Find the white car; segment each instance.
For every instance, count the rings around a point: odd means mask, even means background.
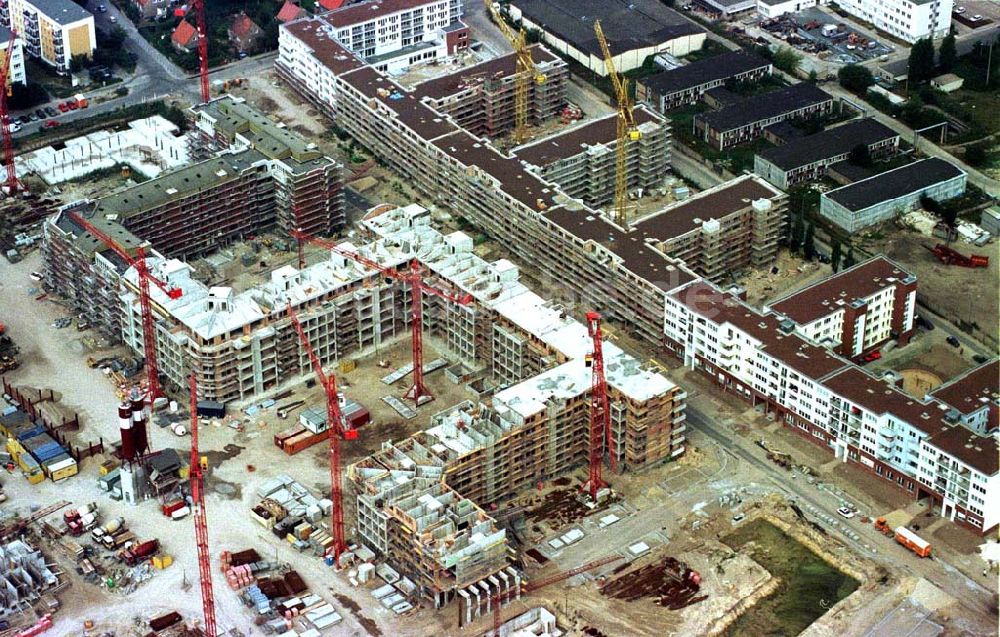
[[[853,518],[855,516],[855,512],[851,509],[847,507],[841,507],[837,509],[837,513],[843,517],[849,519]]]
[[[954,11],[955,14],[959,14],[960,15],[964,13],[965,13],[966,9],[965,7],[959,6]]]
[[[42,273],[35,271],[30,273],[30,278],[35,281],[38,282],[42,281],[44,277]]]
[[[979,21],[983,19],[983,16],[979,14],[975,14],[977,15],[973,15],[971,19],[973,21]]]

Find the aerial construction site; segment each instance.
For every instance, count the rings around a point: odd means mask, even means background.
[[[846,116],[879,160],[901,151],[899,137],[811,83],[776,89],[810,97],[754,120],[753,96],[783,73],[749,52],[719,54],[702,9],[639,1],[327,0],[274,7],[272,25],[257,35],[250,5],[227,27],[235,58],[209,71],[221,26],[200,0],[179,10],[167,41],[198,72],[186,77],[159,45],[141,54],[135,77],[171,77],[153,110],[101,109],[71,134],[47,125],[24,136],[7,99],[0,96],[4,141],[0,281],[0,463],[0,636],[453,636],[524,637],[660,635],[996,635],[998,545],[1000,363],[981,323],[950,323],[933,313],[940,283],[921,289],[925,268],[955,268],[995,296],[998,261],[951,242],[918,252],[933,265],[841,244],[833,230],[820,241],[797,183],[850,171],[832,161],[791,170],[797,152],[821,153],[795,125]],[[816,195],[857,224],[879,212],[872,190],[920,202],[956,187],[958,169],[921,159],[940,180],[916,197],[892,169]],[[0,79],[16,84],[37,27],[11,18],[0,10]],[[757,174],[720,161],[695,134],[737,145],[775,145]],[[138,2],[120,13],[134,39],[168,17]],[[249,41],[274,28],[274,51],[248,55]],[[669,113],[669,104],[698,110],[695,118]],[[815,136],[842,146],[836,126]]]

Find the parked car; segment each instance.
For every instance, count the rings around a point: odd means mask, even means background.
[[[735,523],[738,523],[745,519],[745,514],[740,513],[733,516],[731,520]]]
[[[966,12],[966,8],[962,6],[958,6],[954,11],[954,13],[960,15]]]
[[[42,281],[44,277],[42,273],[37,271],[32,271],[29,276],[32,280],[38,282]]]
[[[36,113],[30,113],[26,116],[30,119],[28,120],[32,122],[38,121],[39,117]]]
[[[976,363],[981,364],[985,363],[991,359],[987,356],[979,354],[973,355],[973,359]]]
[[[44,109],[46,113],[49,117],[53,117],[57,116],[59,112],[58,111],[55,107],[51,106],[45,106]]]
[[[843,517],[849,519],[855,517],[855,512],[851,509],[847,507],[841,507],[837,509],[837,513]]]
[[[22,126],[17,120],[13,120],[8,122],[8,128],[11,133],[15,133],[21,130]]]
[[[15,121],[18,121],[23,125],[29,124],[31,120],[28,115],[22,115]]]
[[[875,350],[864,356],[863,359],[866,362],[870,362],[881,359],[881,351]]]
[[[78,109],[79,107],[78,103],[74,100],[71,100],[66,102],[67,107],[72,111]]]
[[[100,13],[106,13],[108,9],[107,9],[106,5],[102,4],[97,5],[97,11]]]
[[[921,327],[922,327],[928,331],[934,330],[934,324],[928,319],[922,316],[917,315],[916,320],[916,324]]]
[[[50,119],[45,121],[42,125],[43,128],[51,129],[60,126],[60,122],[54,119]]]
[[[43,108],[38,108],[35,112],[35,113],[39,119],[46,119],[48,116]]]
[[[66,102],[62,102],[58,103],[57,107],[60,112],[64,113],[69,112],[70,108]]]
[[[983,19],[983,15],[977,14],[972,16],[971,20],[975,22],[977,22]]]
[[[118,21],[116,16],[113,15],[109,17],[109,21],[113,24],[117,23],[117,21]]]
[[[954,335],[949,335],[946,340],[949,345],[956,348],[960,347],[960,341]]]

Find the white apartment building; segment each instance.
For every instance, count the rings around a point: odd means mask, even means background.
[[[725,292],[707,282],[699,281],[674,289],[666,298],[664,331],[666,346],[688,366],[710,376],[723,390],[736,394],[823,446],[841,461],[856,463],[934,507],[939,514],[983,534],[1000,523],[1000,511],[991,511],[983,504],[1000,496],[997,439],[989,433],[996,432],[1000,399],[996,386],[1000,365],[996,360],[955,380],[921,401],[897,389],[893,379],[878,379],[801,334],[802,327],[783,315],[759,311],[743,302],[736,292]],[[843,273],[860,281],[853,287],[860,289],[876,264],[869,262]],[[883,287],[909,299],[915,281]],[[883,302],[880,315],[897,314],[886,309]]]
[[[887,33],[911,43],[929,36],[935,38],[944,37],[950,29],[953,0],[839,0],[838,5],[845,11]]]
[[[11,31],[0,25],[0,60],[4,59],[7,54],[8,47],[13,46],[7,78],[7,86],[15,83],[26,84],[26,75],[23,48],[23,40],[19,37],[15,39],[11,43]]]
[[[72,58],[78,55],[91,57],[96,46],[96,35],[93,15],[71,0],[8,0],[0,6],[0,26],[16,30],[23,41],[28,55],[41,60],[62,72],[68,72]]]
[[[765,311],[769,310],[783,315],[795,322],[798,333],[814,342],[831,348],[843,357],[856,358],[893,339],[905,344],[914,330],[916,295],[916,278],[885,257],[878,256],[776,300],[765,306]]]
[[[333,30],[334,36],[347,48],[382,72],[395,72],[412,64],[446,57],[468,47],[468,30],[460,21],[462,13],[462,0],[373,0],[341,8],[324,14],[322,18]]]

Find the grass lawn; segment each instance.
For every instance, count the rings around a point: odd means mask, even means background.
[[[695,136],[692,131],[692,123],[695,115],[712,110],[702,102],[669,111],[668,117],[671,121],[674,137],[710,161],[723,165],[732,172],[738,174],[747,169],[752,170],[755,155],[773,145],[762,137],[752,141],[721,151]]]

